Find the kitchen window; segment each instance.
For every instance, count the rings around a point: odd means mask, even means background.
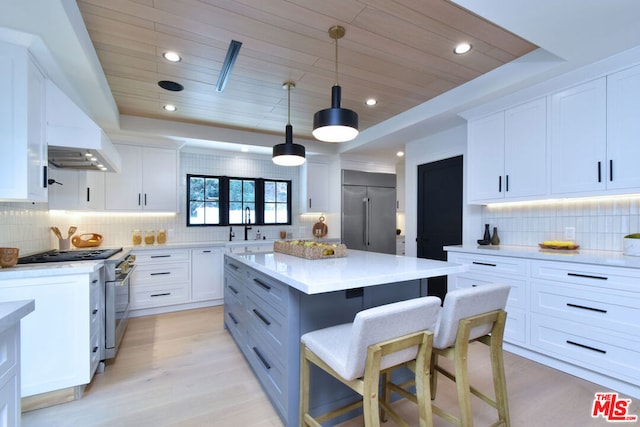
[[[292,216],[291,189],[291,181],[255,178],[227,177],[187,174],[187,181],[187,226],[204,226],[237,225],[248,223],[258,225],[290,225]]]

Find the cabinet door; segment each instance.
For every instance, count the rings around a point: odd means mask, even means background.
[[[81,172],[76,170],[51,168],[49,170],[49,178],[53,179],[55,183],[49,185],[49,209],[54,210],[73,210],[80,209],[79,198],[80,189],[79,188],[79,176]]]
[[[607,169],[606,181],[608,189],[618,189],[640,187],[640,175],[638,171],[638,161],[640,154],[640,65],[607,77]]]
[[[327,212],[329,208],[329,192],[328,188],[329,176],[329,165],[325,163],[319,163],[307,162],[301,169],[302,175],[303,173],[301,186],[302,190],[301,199],[301,213],[320,212]]]
[[[122,169],[120,173],[109,173],[105,179],[105,209],[115,211],[138,211],[142,209],[142,147],[123,145],[115,145],[122,158]]]
[[[169,149],[150,148],[144,147],[141,166],[143,174],[143,188],[142,205],[144,210],[177,212],[177,150]]]
[[[505,165],[504,188],[506,198],[515,198],[545,195],[546,189],[546,99],[542,98],[505,111]]]
[[[601,78],[552,95],[551,107],[551,174],[552,194],[587,192],[596,192],[605,189],[606,129],[606,78]]]
[[[81,205],[85,209],[99,211],[105,210],[105,172],[88,171],[81,174],[80,185],[80,195]]]
[[[2,156],[0,156],[0,200],[9,200],[47,201],[46,175],[47,159],[46,142],[44,136],[45,121],[44,112],[44,77],[30,57],[26,48],[0,43],[0,90],[3,94],[0,98],[0,138],[2,146]]]
[[[223,250],[220,248],[207,248],[203,249],[192,249],[192,289],[191,296],[193,301],[219,299],[223,297]]]
[[[467,198],[469,202],[483,202],[489,200],[500,200],[504,198],[504,185],[503,178],[504,168],[505,120],[504,111],[483,118],[471,121],[468,125],[468,172],[467,183],[468,191]]]

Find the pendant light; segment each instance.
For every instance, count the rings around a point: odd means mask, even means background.
[[[334,26],[329,29],[329,36],[335,40],[335,70],[336,80],[335,84],[332,88],[332,97],[331,108],[318,111],[314,114],[313,134],[316,139],[326,142],[345,142],[354,139],[358,134],[358,115],[354,111],[340,107],[341,99],[341,88],[338,83],[338,40],[344,36],[345,32],[344,27],[338,26]]]
[[[288,90],[288,119],[285,131],[285,143],[276,145],[273,148],[273,155],[272,160],[276,165],[285,166],[301,166],[305,161],[305,147],[302,145],[293,143],[292,128],[290,121],[290,97],[291,89],[296,87],[293,82],[285,82],[282,87]]]

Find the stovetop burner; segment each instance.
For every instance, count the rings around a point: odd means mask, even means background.
[[[48,263],[51,262],[67,262],[91,260],[101,260],[106,259],[119,252],[123,249],[121,248],[115,248],[111,249],[97,249],[75,250],[53,250],[27,256],[19,258],[18,264]]]

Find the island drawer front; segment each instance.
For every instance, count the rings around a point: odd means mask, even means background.
[[[526,277],[528,273],[527,268],[527,260],[518,258],[498,256],[450,252],[448,254],[448,261],[456,263],[469,265],[469,271],[474,272],[480,272],[490,274],[506,274],[518,277]]]
[[[589,325],[617,331],[621,331],[640,336],[640,295],[629,292],[612,289],[603,290],[592,287],[573,284],[532,280],[531,285],[531,308],[532,312],[579,322]]]
[[[241,342],[245,331],[247,327],[246,311],[244,306],[243,285],[238,283],[232,278],[227,275],[225,278],[225,292],[224,296],[225,308],[225,314],[224,321],[228,328],[234,336],[237,342]]]
[[[558,262],[549,262],[533,261],[531,264],[531,278],[559,281],[559,282],[580,284],[599,288],[628,290],[632,292],[640,292],[640,288],[638,284],[640,281],[640,269],[636,269],[572,263]]]
[[[288,406],[287,402],[286,371],[286,367],[281,364],[280,357],[270,349],[262,340],[259,332],[257,332],[250,326],[247,331],[246,345],[244,347],[245,354],[256,375],[266,391],[282,419],[286,419]]]
[[[96,330],[92,335],[90,341],[90,376],[93,376],[96,370],[101,359],[102,352],[101,349],[102,345],[101,340],[101,330]]]
[[[147,286],[143,287],[133,286],[131,290],[131,308],[135,309],[151,307],[157,307],[183,303],[189,302],[189,283],[178,283],[161,286]]]
[[[18,324],[8,328],[0,333],[0,385],[6,380],[5,375],[16,365],[18,349],[17,343],[19,335]]]
[[[225,273],[229,273],[237,275],[240,278],[246,275],[246,268],[239,262],[232,259],[225,255],[224,259],[224,263]]]
[[[190,252],[186,249],[165,249],[157,250],[134,250],[133,253],[136,257],[136,265],[152,263],[161,263],[179,261],[190,261]]]
[[[276,280],[268,276],[251,269],[248,272],[247,288],[278,310],[282,313],[286,315],[286,307],[287,285]]]
[[[136,286],[137,285],[154,284],[152,285],[181,282],[188,282],[190,279],[190,264],[187,262],[166,262],[168,263],[157,264],[137,265],[136,268],[132,274],[132,280]]]
[[[246,297],[246,312],[250,323],[255,330],[263,336],[266,343],[272,347],[277,354],[286,354],[286,339],[287,329],[286,318],[280,313],[256,295],[249,293]]]
[[[479,273],[465,273],[458,275],[454,275],[448,280],[452,280],[454,284],[454,288],[465,288],[494,283],[506,284],[512,287],[509,292],[507,304],[507,308],[516,308],[525,309],[527,298],[527,282],[526,278],[516,278],[505,276],[491,275]]]
[[[614,331],[598,328],[567,320],[544,316],[540,316],[533,314],[531,321],[531,346],[545,354],[597,372],[637,384],[640,379],[640,366],[637,362],[640,357],[640,341],[637,336],[629,335]]]

